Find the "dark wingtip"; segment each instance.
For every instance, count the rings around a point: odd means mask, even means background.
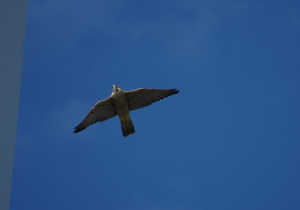
[[[176,89],[171,89],[174,93],[175,94],[179,93],[181,91]]]
[[[75,129],[73,132],[74,134],[79,132],[82,131],[78,129],[78,126],[77,126],[73,129]]]

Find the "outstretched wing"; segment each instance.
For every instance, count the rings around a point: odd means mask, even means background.
[[[149,89],[141,88],[136,90],[127,92],[127,91],[124,92],[129,104],[129,110],[131,111],[143,108],[144,107],[148,106],[155,102],[159,101],[168,97],[175,94],[179,93],[179,91],[175,89],[166,90],[156,89]]]
[[[97,104],[93,107],[85,118],[79,125],[74,128],[75,129],[74,133],[77,133],[85,129],[89,126],[97,122],[102,122],[111,118],[115,117],[117,114],[113,104],[113,99],[114,98],[110,97],[108,99],[101,101],[97,102]]]

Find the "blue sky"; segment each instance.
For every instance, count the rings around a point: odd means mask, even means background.
[[[14,168],[10,209],[50,209],[170,210],[253,209],[300,209],[300,169],[299,165],[300,153],[300,110],[300,70],[300,3],[296,1],[160,1],[148,2],[123,0],[101,1],[43,1],[31,0],[28,4],[26,36]],[[146,108],[130,113],[137,134],[124,139],[122,135],[118,117],[96,124],[77,134],[73,134],[73,128],[79,124],[97,101],[103,100],[110,96],[114,84],[127,91],[139,88],[179,89],[180,93]]]

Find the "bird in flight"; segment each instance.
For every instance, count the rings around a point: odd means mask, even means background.
[[[85,118],[79,125],[75,127],[74,133],[78,133],[85,129],[89,126],[95,123],[104,121],[114,117],[118,115],[120,119],[122,132],[123,136],[126,137],[135,133],[135,130],[129,114],[129,112],[143,108],[168,97],[175,94],[179,93],[179,91],[175,89],[164,90],[158,89],[151,89],[141,88],[131,91],[123,91],[119,86],[113,85],[112,87],[113,91],[110,97],[105,100],[97,102],[95,106],[93,107]]]

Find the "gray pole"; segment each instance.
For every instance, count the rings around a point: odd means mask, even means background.
[[[16,135],[19,103],[19,99],[21,83],[22,68],[24,47],[25,33],[28,0],[1,0],[0,3],[0,210],[9,210],[11,188],[14,156],[15,144]]]

